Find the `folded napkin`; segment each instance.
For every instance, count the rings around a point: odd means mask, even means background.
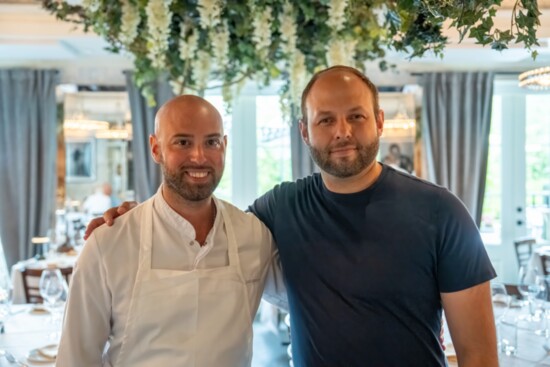
[[[29,312],[29,313],[37,315],[49,314],[50,312],[49,310],[45,308],[42,304],[37,304],[33,305]]]
[[[55,344],[51,344],[53,345],[48,345],[37,349],[38,353],[42,356],[46,358],[48,358],[52,360],[55,360],[57,355],[59,345]]]
[[[452,343],[449,343],[445,345],[445,350],[444,352],[446,357],[449,362],[453,362],[456,363],[457,361],[456,353],[454,347]]]
[[[48,345],[40,348],[34,349],[29,352],[27,356],[27,360],[32,363],[54,363],[56,359],[58,348],[58,344],[51,344],[53,345]]]

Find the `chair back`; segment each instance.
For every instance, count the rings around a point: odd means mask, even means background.
[[[519,291],[518,286],[517,284],[504,284],[508,295],[513,297],[513,298],[521,300],[523,297]]]
[[[533,252],[533,248],[537,241],[533,238],[524,238],[520,239],[514,241],[514,246],[517,259],[519,267],[527,265],[530,259]]]
[[[547,278],[550,274],[550,255],[547,255],[541,254],[540,257],[542,268],[542,272],[546,279],[549,279]]]
[[[44,269],[26,268],[22,270],[22,277],[26,300],[26,303],[43,303],[43,299],[40,294],[39,285],[39,281],[41,276]],[[62,275],[65,279],[68,285],[69,283],[69,279],[72,273],[73,269],[72,267],[68,267],[64,268],[59,268]]]

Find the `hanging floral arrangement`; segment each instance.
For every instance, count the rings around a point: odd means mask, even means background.
[[[420,57],[429,51],[441,56],[448,39],[443,34],[444,24],[457,29],[462,37],[474,38],[477,43],[499,50],[506,49],[508,44],[521,42],[536,57],[534,46],[538,45],[536,35],[540,13],[535,0],[516,0],[512,10],[510,29],[496,29],[492,22],[503,0],[401,0],[393,1],[371,0],[248,0],[244,1],[196,0],[82,0],[81,5],[74,5],[58,0],[43,0],[43,6],[62,20],[83,24],[85,30],[92,30],[106,39],[112,52],[127,52],[134,56],[136,82],[152,105],[154,100],[150,84],[161,73],[167,72],[176,93],[191,92],[201,94],[208,87],[221,87],[225,102],[231,102],[245,81],[254,80],[265,86],[273,79],[283,79],[286,83],[281,92],[285,100],[295,104],[299,99],[302,88],[312,73],[329,65],[342,64],[363,68],[366,61],[379,60],[381,69],[389,67],[383,59],[388,50],[401,51],[413,57]]]

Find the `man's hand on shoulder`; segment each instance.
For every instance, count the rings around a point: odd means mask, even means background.
[[[84,239],[87,240],[93,231],[97,228],[105,223],[109,226],[112,226],[115,218],[126,213],[138,205],[138,202],[134,201],[124,201],[120,206],[111,208],[104,212],[103,217],[97,217],[91,220],[87,227],[85,232]]]

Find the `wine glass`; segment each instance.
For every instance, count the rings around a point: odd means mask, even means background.
[[[50,259],[56,256],[57,252],[57,248],[58,248],[61,237],[56,228],[52,228],[47,231],[47,236],[49,239],[49,245],[47,258]]]
[[[505,285],[503,283],[495,282],[491,282],[490,286],[491,286],[492,301],[494,318],[495,318],[495,323],[497,334],[498,350],[502,350],[506,352],[506,346],[503,346],[502,341],[502,323],[503,319],[509,308],[511,301],[511,296],[508,295]]]
[[[12,288],[10,284],[2,284],[0,287],[0,333],[4,333],[5,324],[11,313],[12,295],[13,295]]]
[[[495,324],[499,324],[508,310],[511,301],[511,297],[507,293],[505,285],[503,283],[493,282],[492,281],[491,286],[492,299],[494,318],[495,316]]]
[[[537,312],[535,300],[546,291],[546,285],[544,277],[539,272],[537,267],[520,266],[518,277],[519,279],[518,290],[523,297],[526,298],[529,310],[529,314],[523,317],[526,321],[539,321],[541,316]]]
[[[39,287],[40,293],[44,301],[45,306],[51,314],[54,310],[54,307],[56,303],[61,297],[65,289],[65,282],[59,269],[55,268],[48,268],[43,270],[40,279],[39,283]],[[53,315],[50,319],[53,323]]]

